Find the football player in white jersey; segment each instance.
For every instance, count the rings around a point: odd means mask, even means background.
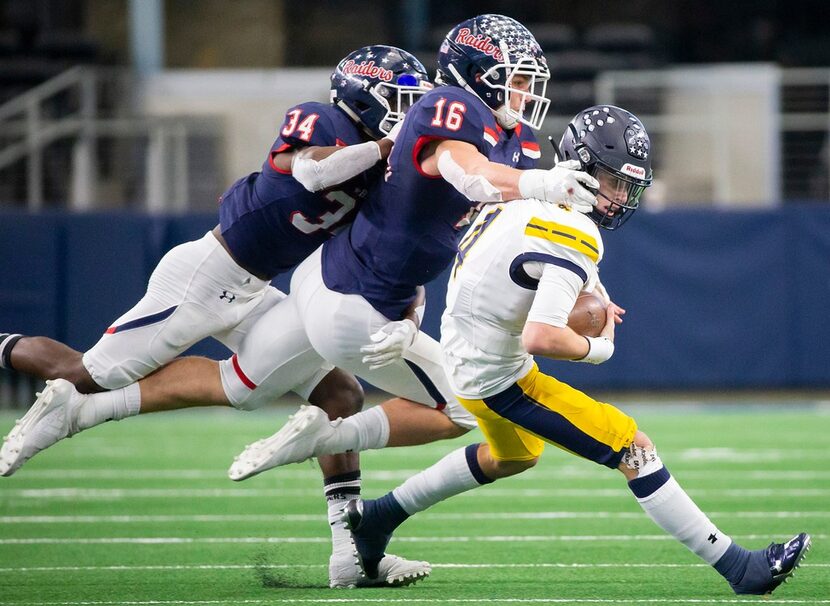
[[[578,160],[601,183],[595,208],[588,214],[531,199],[486,208],[461,242],[451,276],[443,318],[441,344],[450,381],[460,403],[475,415],[487,441],[459,449],[375,501],[351,500],[344,511],[364,567],[381,558],[394,529],[409,516],[453,495],[534,467],[547,443],[623,473],[634,496],[652,520],[722,574],[736,593],[767,594],[792,574],[811,544],[809,535],[802,533],[784,543],[753,551],[746,550],[717,528],[686,494],[661,461],[650,438],[638,428],[635,420],[610,404],[602,403],[538,370],[533,355],[599,365],[614,354],[614,330],[624,311],[608,300],[606,325],[598,338],[581,336],[567,326],[568,317],[580,292],[598,289],[597,266],[604,252],[598,227],[616,229],[631,217],[652,177],[648,135],[638,118],[614,106],[596,106],[579,113],[569,125],[559,147],[565,158]]]

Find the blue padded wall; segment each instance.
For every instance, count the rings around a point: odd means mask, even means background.
[[[613,298],[628,311],[617,335],[617,352],[612,360],[600,366],[541,360],[542,369],[581,388],[765,388],[830,386],[830,357],[825,350],[830,338],[830,207],[800,206],[766,211],[677,210],[658,214],[640,213],[619,232],[603,234],[606,250],[600,273]],[[216,224],[215,214],[159,217],[125,214],[31,214],[8,212],[0,213],[0,331],[48,335],[83,350],[95,342],[103,330],[142,296],[150,272],[166,250],[183,241],[199,238]],[[425,330],[437,337],[445,293],[446,273],[429,285]],[[226,355],[222,346],[207,344],[194,348],[193,353],[218,357]],[[275,281],[280,288],[287,289],[288,275]]]

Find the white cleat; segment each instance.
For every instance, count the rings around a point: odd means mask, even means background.
[[[428,577],[432,568],[428,562],[408,560],[394,555],[388,554],[383,557],[378,565],[378,577],[374,579],[368,578],[360,567],[357,555],[353,554],[331,555],[329,563],[329,577],[330,587],[337,589],[384,586],[388,587],[410,585]]]
[[[63,379],[46,381],[46,387],[26,414],[16,422],[15,426],[5,438],[0,453],[0,476],[10,476],[35,454],[78,432],[76,425],[77,410],[82,399],[72,403],[72,397],[76,392],[73,384]]]
[[[377,579],[366,579],[366,584],[360,584],[357,586],[373,586],[377,585],[392,586],[404,586],[413,584],[428,577],[431,571],[431,566],[428,562],[422,561],[409,560],[390,554],[385,554],[378,565],[379,573]]]
[[[234,460],[228,471],[229,478],[235,481],[243,480],[275,467],[293,463],[299,463],[319,455],[315,451],[317,445],[334,434],[334,427],[323,410],[315,406],[303,405],[280,430],[271,436],[258,441],[250,445],[239,455]]]

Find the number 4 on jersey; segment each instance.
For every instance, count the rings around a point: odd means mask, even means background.
[[[291,136],[295,131],[299,131],[299,138],[304,141],[310,141],[313,133],[315,123],[320,116],[317,114],[311,114],[301,121],[302,110],[296,109],[287,113],[289,117],[285,126],[281,131],[281,136]]]

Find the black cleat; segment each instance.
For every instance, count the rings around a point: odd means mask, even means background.
[[[349,501],[343,509],[342,520],[351,532],[362,569],[369,579],[376,579],[379,574],[378,566],[385,554],[385,550],[393,534],[381,530],[373,519],[374,501],[370,500],[354,499]]]
[[[757,595],[770,594],[781,584],[787,581],[795,572],[811,546],[811,537],[806,533],[801,533],[784,543],[772,543],[766,548],[750,552],[750,556],[746,570],[740,582],[730,584],[735,594],[753,594]]]

